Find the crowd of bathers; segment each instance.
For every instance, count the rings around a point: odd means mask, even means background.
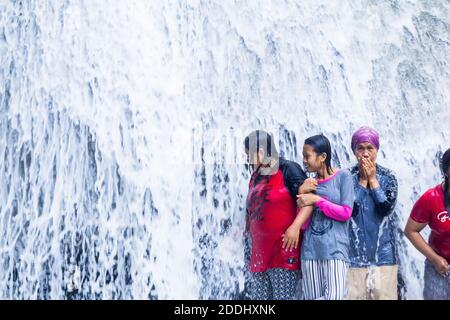
[[[380,138],[377,131],[369,127],[361,127],[353,134],[350,143],[354,156],[355,165],[344,170],[332,166],[333,151],[329,139],[322,134],[308,137],[303,143],[303,166],[279,155],[272,134],[262,130],[253,131],[245,138],[244,143],[247,160],[252,170],[247,197],[246,232],[251,244],[251,253],[247,262],[251,277],[249,292],[251,300],[297,300],[300,278],[302,298],[308,300],[378,300],[398,300],[398,240],[395,234],[395,210],[398,192],[398,183],[394,172],[376,162],[380,147]],[[450,148],[441,155],[440,164],[443,180],[423,193],[411,209],[409,218],[403,233],[425,257],[423,299],[450,299],[449,263],[450,259],[450,190],[449,186],[450,166]],[[427,225],[432,230],[427,242],[421,232]]]

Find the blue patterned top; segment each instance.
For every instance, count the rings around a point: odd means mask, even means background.
[[[376,167],[376,174],[380,187],[373,189],[364,188],[359,183],[359,166],[354,166],[350,171],[353,177],[353,181],[355,193],[355,201],[350,226],[350,257],[351,267],[366,267],[372,265],[380,266],[383,265],[393,265],[397,263],[394,228],[395,222],[395,215],[393,215],[398,193],[398,186],[397,181],[392,171],[377,164]]]

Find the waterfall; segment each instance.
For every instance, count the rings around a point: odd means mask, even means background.
[[[449,1],[347,0],[343,1],[139,0],[121,1],[105,0],[5,0],[0,3],[0,299],[234,299],[244,297],[247,274],[244,262],[245,199],[249,180],[242,139],[255,128],[272,132],[286,158],[300,162],[304,138],[321,132],[331,139],[336,165],[345,168],[355,163],[350,146],[351,133],[362,125],[370,125],[380,132],[381,147],[377,161],[395,172],[399,182],[398,219],[402,229],[418,196],[441,180],[437,158],[450,144],[450,5]],[[400,268],[405,284],[405,299],[422,299],[424,259],[399,233]]]

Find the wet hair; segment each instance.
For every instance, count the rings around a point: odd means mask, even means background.
[[[328,174],[332,175],[331,158],[331,145],[328,139],[322,134],[318,135],[317,135],[307,138],[304,142],[304,144],[313,147],[314,151],[319,155],[323,153],[327,154],[326,155],[325,163]]]
[[[444,200],[447,211],[450,211],[450,206],[449,185],[449,181],[450,177],[448,175],[447,177],[448,170],[450,166],[450,148],[446,150],[441,159],[441,169],[444,176],[444,192],[445,190]]]
[[[265,157],[264,155],[263,164],[267,164],[271,158],[278,158],[278,153],[275,146],[274,140],[272,135],[267,132],[263,130],[255,130],[246,137],[244,141],[245,148],[248,150],[250,155],[258,152],[261,147],[264,151]]]

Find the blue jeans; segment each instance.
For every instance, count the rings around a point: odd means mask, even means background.
[[[423,295],[425,300],[450,300],[450,276],[445,277],[438,273],[434,267],[434,266],[428,259],[425,262],[424,282],[424,286]]]

